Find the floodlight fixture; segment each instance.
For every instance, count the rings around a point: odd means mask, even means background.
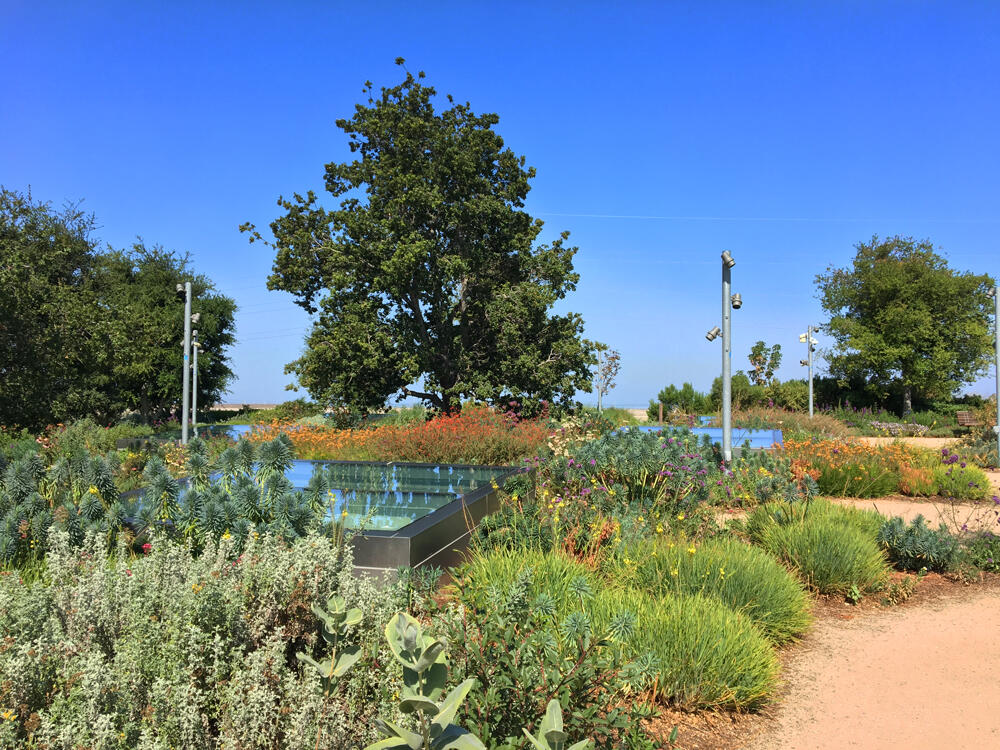
[[[706,333],[706,338],[708,341],[712,341],[716,338],[721,334],[720,327],[716,326]]]
[[[200,313],[195,313],[191,315],[191,322],[197,324],[200,320]]]
[[[728,250],[722,253],[721,257],[724,264],[727,268],[731,268],[735,265],[735,261]]]
[[[179,284],[176,284],[176,292],[179,293],[184,293],[185,291],[185,285],[181,283],[177,283]]]
[[[989,298],[993,298],[996,296],[997,288],[995,287],[990,287],[987,291],[986,293]]]
[[[809,367],[809,363],[808,360],[802,359],[804,360],[800,360],[800,365]]]
[[[735,293],[731,298],[732,307],[735,309],[740,309],[743,303],[742,298],[740,293]]]

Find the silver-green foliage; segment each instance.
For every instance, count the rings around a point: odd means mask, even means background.
[[[471,678],[465,680],[445,695],[448,676],[445,658],[446,644],[444,640],[424,634],[419,622],[409,614],[399,612],[385,627],[385,637],[396,661],[402,666],[404,686],[400,695],[400,711],[415,716],[416,732],[383,719],[376,719],[376,725],[386,738],[368,746],[367,750],[485,750],[485,745],[467,730],[453,723],[461,704],[476,682]]]
[[[329,540],[315,536],[286,543],[271,536],[251,537],[239,555],[232,539],[208,546],[201,555],[154,535],[149,554],[132,557],[123,549],[108,559],[104,540],[91,534],[80,547],[71,545],[67,532],[56,532],[45,558],[45,575],[33,581],[0,574],[0,632],[5,640],[0,651],[0,710],[13,709],[15,718],[0,722],[0,747],[27,747],[29,727],[36,746],[70,750],[80,747],[162,749],[171,747],[230,748],[317,747],[326,750],[344,750],[375,741],[374,717],[397,715],[392,696],[401,686],[398,672],[374,667],[393,661],[380,633],[382,626],[400,606],[396,588],[352,576],[350,555],[340,555]],[[338,680],[335,695],[324,695],[322,676],[314,669],[301,669],[289,655],[313,643],[320,626],[310,604],[329,601],[332,595],[342,596],[363,613],[350,632],[351,643],[365,644],[357,668]]]

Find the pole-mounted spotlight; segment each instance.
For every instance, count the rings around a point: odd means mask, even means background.
[[[800,365],[803,366],[809,366],[809,364],[808,360],[803,359],[801,360],[800,361]]]
[[[742,298],[740,293],[735,293],[737,294],[732,295],[731,302],[733,309],[740,309],[743,303]]]
[[[721,256],[723,262],[727,268],[731,268],[735,265],[735,261],[732,257],[729,251],[724,251]]]
[[[994,298],[996,294],[996,287],[992,287],[988,289],[986,293],[989,298]]]
[[[712,341],[716,338],[721,334],[720,327],[716,326],[706,333],[706,338],[708,341]]]

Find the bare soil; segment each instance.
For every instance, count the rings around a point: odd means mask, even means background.
[[[1000,692],[996,688],[996,669],[1000,662],[1000,641],[994,632],[1000,612],[1000,590],[994,584],[970,589],[944,583],[945,593],[925,598],[923,602],[867,613],[827,613],[819,618],[808,638],[790,654],[784,671],[785,689],[780,703],[754,729],[760,730],[752,741],[728,745],[755,750],[819,750],[847,748],[971,749],[1000,747]]]
[[[762,714],[698,713],[665,710],[649,726],[665,742],[674,725],[680,728],[676,747],[686,750],[820,750],[904,748],[915,750],[948,748],[954,750],[1000,747],[1000,691],[996,690],[994,673],[1000,662],[1000,640],[991,633],[1000,613],[1000,581],[995,576],[971,586],[932,573],[921,580],[911,598],[898,606],[883,607],[874,599],[867,599],[857,606],[822,596],[815,603],[816,624],[803,641],[783,650],[783,687],[777,703]]]

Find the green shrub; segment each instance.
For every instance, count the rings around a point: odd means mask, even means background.
[[[605,589],[599,592],[591,604],[595,626],[600,628],[625,613],[634,613],[638,624],[626,642],[635,654],[649,653],[654,657],[657,674],[653,688],[657,696],[685,709],[708,708],[726,708],[751,711],[766,703],[777,687],[779,665],[775,650],[749,617],[717,601],[698,595],[681,594],[658,598],[634,589]]]
[[[590,568],[557,551],[544,553],[532,550],[499,548],[485,553],[473,553],[467,562],[457,569],[455,577],[461,600],[476,609],[485,610],[496,604],[499,595],[507,591],[519,580],[527,580],[525,595],[531,599],[543,594],[554,600],[558,612],[564,614],[581,606],[580,596],[581,586],[593,593],[599,588],[598,577]]]
[[[526,748],[522,727],[529,726],[551,699],[556,698],[570,710],[565,719],[566,733],[595,740],[597,748],[650,747],[642,737],[641,719],[649,716],[645,701],[635,700],[635,693],[653,681],[647,658],[632,659],[615,635],[626,636],[638,628],[633,614],[594,623],[579,607],[593,592],[571,596],[574,605],[566,615],[560,615],[553,597],[539,590],[527,568],[507,585],[493,587],[489,608],[453,607],[442,613],[440,620],[448,643],[454,681],[475,677],[479,688],[469,693],[466,725],[491,748]]]
[[[1000,571],[1000,536],[989,532],[983,532],[971,538],[966,544],[965,551],[966,559],[977,568],[995,573]]]
[[[958,540],[949,532],[947,525],[941,524],[938,530],[929,529],[923,515],[918,515],[908,527],[900,516],[885,521],[877,537],[878,543],[886,552],[891,563],[902,570],[913,571],[924,569],[935,571],[944,571],[953,567],[957,559],[959,548]]]
[[[646,541],[628,548],[623,553],[625,560],[620,578],[634,587],[656,596],[663,596],[676,593],[699,594],[718,600],[750,617],[770,640],[780,644],[794,639],[806,631],[811,621],[809,598],[801,583],[769,554],[732,537],[720,536],[696,546],[683,540],[659,539]]]
[[[873,535],[831,516],[813,515],[797,521],[765,525],[758,535],[761,546],[797,571],[806,584],[820,593],[846,595],[855,589],[863,593],[872,590],[885,580],[887,572],[885,557]]]
[[[940,465],[933,468],[933,475],[937,493],[941,496],[964,500],[978,500],[986,498],[989,494],[990,483],[984,472],[977,467],[962,462],[949,465]]]
[[[132,424],[124,422],[103,428],[90,418],[84,418],[68,425],[61,430],[52,433],[51,439],[53,453],[69,456],[84,452],[95,454],[104,454],[115,449],[118,440],[125,439],[147,437],[153,434],[153,430],[148,426]]]
[[[396,588],[351,576],[351,559],[338,554],[329,541],[315,536],[287,545],[267,536],[254,541],[240,557],[228,541],[197,558],[183,547],[154,537],[149,554],[132,557],[124,550],[108,559],[103,540],[89,539],[82,548],[71,548],[65,534],[56,533],[46,559],[46,575],[32,582],[14,575],[0,576],[0,631],[18,646],[0,650],[0,711],[12,709],[14,719],[0,721],[0,747],[215,748],[305,747],[338,750],[376,740],[373,717],[395,715],[393,694],[399,687],[399,673],[384,667],[392,658],[380,634],[398,605]],[[334,699],[324,699],[318,674],[301,668],[291,655],[315,643],[320,626],[310,606],[337,592],[362,610],[363,618],[351,641],[367,644],[360,664],[338,687]]]

